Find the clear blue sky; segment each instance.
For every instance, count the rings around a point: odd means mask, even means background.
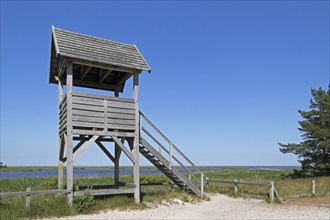
[[[135,43],[153,70],[151,74],[143,73],[140,82],[140,109],[198,165],[298,165],[295,155],[284,155],[279,152],[277,143],[297,142],[301,140],[297,122],[300,118],[297,109],[308,109],[311,88],[326,87],[329,82],[329,1],[250,1],[136,2],[132,1],[120,2],[92,1],[73,2],[57,1],[48,2],[8,1],[1,1],[1,161],[9,165],[56,165],[58,156],[57,135],[57,85],[48,85],[51,25],[76,32],[100,37],[130,44]],[[98,148],[93,146],[78,160],[77,165],[104,165],[111,164]],[[131,84],[127,85],[124,96],[130,96]],[[122,164],[130,164],[123,157]],[[149,164],[144,159],[142,164]]]

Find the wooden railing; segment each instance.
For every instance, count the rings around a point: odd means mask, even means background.
[[[163,150],[167,155],[169,163],[170,170],[175,161],[183,170],[185,170],[188,174],[189,180],[195,184],[200,184],[201,197],[202,196],[204,195],[204,175],[192,161],[168,138],[143,114],[140,110],[140,128],[141,132],[143,132],[155,142],[159,147],[159,153],[162,153]],[[167,147],[166,147],[153,135],[143,126],[143,122],[145,122],[157,133],[167,142]],[[176,156],[174,155],[178,155],[185,160],[183,162]],[[185,163],[189,165],[187,165],[183,164]]]
[[[74,92],[72,94],[72,107],[71,111],[72,117],[72,123],[73,129],[90,130],[109,131],[114,130],[135,131],[135,104],[133,99],[123,98],[90,94]],[[68,109],[67,108],[67,96],[65,95],[59,106],[59,129],[60,133],[65,132],[66,130]]]
[[[207,178],[206,179],[206,187],[208,187],[211,182],[217,183],[232,184],[234,185],[234,194],[237,194],[238,192],[238,185],[246,185],[255,186],[268,187],[269,189],[269,196],[270,202],[273,202],[276,195],[281,202],[281,200],[276,189],[273,181],[272,181],[268,184],[261,183],[257,183],[241,182],[237,180],[232,181],[216,180],[211,180]]]

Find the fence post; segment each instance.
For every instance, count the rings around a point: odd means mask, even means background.
[[[202,172],[201,174],[201,198],[203,198],[204,194],[204,176]]]
[[[238,191],[238,187],[237,184],[238,180],[236,178],[234,181],[234,194],[236,195]]]
[[[26,209],[30,209],[31,198],[31,194],[27,194],[26,197]],[[27,187],[26,190],[26,192],[31,192],[31,187]]]
[[[190,175],[189,173],[188,178],[191,182],[191,174]]]
[[[206,186],[204,187],[208,188],[209,186],[209,179],[210,178],[206,177]]]
[[[270,202],[273,202],[274,200],[274,182],[272,181],[271,180],[270,185],[269,194]]]
[[[313,179],[312,182],[312,194],[315,195],[315,179]]]
[[[169,155],[169,169],[172,170],[172,146],[173,146],[172,142],[170,142]]]

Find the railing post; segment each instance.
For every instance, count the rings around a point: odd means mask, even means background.
[[[27,195],[26,196],[26,209],[30,209],[31,197],[31,195],[29,194]],[[31,187],[27,187],[26,190],[26,192],[31,192]]]
[[[169,154],[169,169],[172,170],[172,149],[173,145],[171,141],[170,143]]]
[[[203,198],[204,194],[204,175],[205,174],[201,173],[201,198]]]
[[[189,173],[188,178],[191,182],[191,174],[190,175]]]
[[[210,178],[206,177],[206,183],[205,187],[208,188],[209,186],[209,179]]]
[[[315,179],[313,179],[312,182],[312,194],[315,195]]]
[[[270,185],[269,194],[270,202],[273,202],[274,200],[274,182],[272,181],[271,180]]]
[[[141,113],[139,111],[139,131],[140,129],[139,136],[139,142],[141,142],[141,138],[142,134],[141,136],[142,132],[142,123],[143,117]]]
[[[236,195],[238,192],[238,188],[237,184],[238,180],[236,178],[234,181],[234,194]]]

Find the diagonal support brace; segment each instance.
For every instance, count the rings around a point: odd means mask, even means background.
[[[72,160],[74,161],[89,147],[100,137],[97,135],[95,135],[92,137],[86,142],[81,146],[81,150],[75,154]]]
[[[113,135],[111,136],[112,138],[115,142],[121,149],[129,158],[135,165],[135,160],[132,153],[130,152],[129,151],[124,145],[118,138],[118,137]]]
[[[113,163],[115,163],[115,159],[112,155],[100,141],[96,140],[95,142],[101,149],[108,157]]]

